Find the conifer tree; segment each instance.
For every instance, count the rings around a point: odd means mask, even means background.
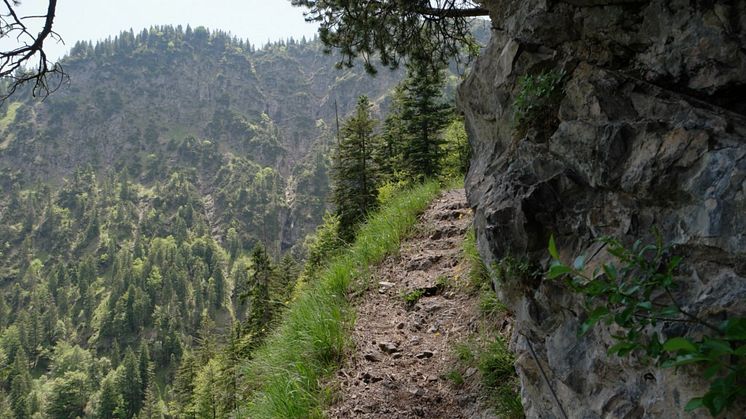
[[[160,419],[164,417],[164,413],[161,407],[161,401],[157,385],[155,381],[155,365],[150,361],[147,366],[146,378],[147,386],[145,392],[143,406],[139,416],[142,419]]]
[[[95,417],[103,419],[109,419],[120,418],[124,415],[123,411],[124,407],[124,402],[121,394],[118,390],[117,382],[119,381],[116,371],[112,371],[103,379],[99,393],[98,399],[98,403],[95,410]]]
[[[406,134],[404,121],[402,117],[403,97],[404,93],[403,86],[401,84],[396,87],[392,96],[392,101],[387,115],[384,121],[380,141],[376,142],[373,152],[373,156],[377,171],[382,181],[397,181],[404,169],[402,159],[402,149],[406,139]]]
[[[123,372],[120,376],[119,388],[121,392],[124,404],[124,411],[127,418],[131,417],[138,413],[142,405],[143,398],[142,381],[140,374],[138,358],[131,349],[128,349],[122,363]]]
[[[248,295],[244,295],[243,299],[248,298],[250,303],[247,319],[247,329],[256,336],[262,336],[266,332],[266,328],[272,317],[272,310],[270,298],[270,290],[271,284],[275,281],[276,271],[269,256],[261,243],[259,243],[253,249],[250,257],[252,264],[252,273],[250,276],[250,281]]]
[[[13,416],[13,411],[11,408],[11,400],[9,396],[3,391],[2,387],[0,387],[0,417],[7,417],[9,418]]]
[[[355,228],[376,205],[377,190],[373,168],[372,150],[375,139],[373,131],[377,121],[371,117],[371,109],[372,105],[366,96],[360,96],[355,112],[350,118],[346,120],[342,128],[342,138],[338,147],[333,170],[334,185],[332,195],[332,199],[336,209],[336,213],[340,219],[340,237],[349,242],[353,237]]]
[[[433,72],[429,66],[418,61],[414,61],[408,64],[407,76],[402,85],[401,108],[401,117],[404,122],[405,140],[403,151],[403,157],[404,165],[413,177],[421,181],[439,175],[442,156],[442,142],[441,131],[450,122],[451,108],[448,104],[443,102],[442,93],[445,80],[443,71]]]
[[[194,392],[194,382],[198,369],[197,361],[191,353],[187,352],[183,356],[178,368],[174,381],[173,390],[173,399],[169,411],[176,417],[195,417],[192,402],[192,396]]]
[[[219,372],[220,369],[216,359],[211,359],[200,369],[195,378],[193,401],[194,406],[194,410],[199,418],[212,419],[216,419],[224,416],[221,411],[219,403],[219,395],[217,389],[220,381]]]

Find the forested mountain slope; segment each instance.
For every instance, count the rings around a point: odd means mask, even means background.
[[[360,69],[335,70],[335,57],[324,55],[318,42],[282,42],[259,49],[222,33],[160,26],[135,34],[130,31],[98,44],[78,43],[62,63],[71,80],[43,102],[20,93],[0,109],[0,384],[0,417],[129,417],[167,402],[175,415],[194,416],[198,406],[191,400],[201,379],[197,368],[226,343],[252,347],[251,326],[235,327],[252,310],[264,310],[261,319],[266,323],[288,297],[299,267],[291,256],[278,259],[317,226],[327,206],[330,149],[335,143],[335,100],[343,118],[363,93],[380,104],[398,80],[398,73],[383,72],[373,79]]]
[[[29,99],[9,103],[2,109],[0,156],[3,196],[37,182],[59,185],[71,180],[75,171],[90,166],[99,177],[109,174],[127,175],[131,182],[151,185],[168,177],[176,168],[193,170],[189,180],[202,194],[213,197],[213,223],[222,227],[215,234],[224,238],[230,220],[237,219],[250,242],[260,240],[272,248],[288,247],[318,223],[325,202],[312,199],[325,195],[325,179],[314,179],[314,172],[323,172],[326,163],[320,155],[334,138],[335,100],[342,117],[351,109],[360,93],[380,102],[398,79],[398,73],[383,72],[373,79],[359,69],[339,71],[334,68],[335,57],[323,54],[319,42],[291,41],[268,45],[259,50],[224,33],[210,33],[203,28],[159,27],[137,33],[123,32],[118,37],[94,45],[79,42],[62,63],[71,80],[44,101]],[[231,212],[240,207],[250,207],[252,212],[274,211],[272,219],[278,231],[258,232],[258,224]],[[253,179],[265,167],[266,190],[240,194],[254,182],[236,182],[236,175]],[[272,196],[277,204],[255,210],[249,196]]]

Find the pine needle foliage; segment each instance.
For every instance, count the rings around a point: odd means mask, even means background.
[[[442,95],[445,80],[443,71],[434,71],[426,65],[413,60],[408,66],[407,76],[402,85],[401,106],[401,116],[404,126],[403,162],[406,169],[414,179],[421,181],[425,179],[437,177],[441,172],[441,162],[443,155],[442,145],[443,141],[441,132],[451,120],[452,110],[451,106],[444,102]]]
[[[342,138],[338,147],[333,170],[334,185],[332,195],[332,199],[336,209],[336,213],[340,219],[339,236],[346,241],[350,241],[353,237],[356,226],[365,219],[366,214],[376,206],[377,191],[374,174],[373,155],[375,137],[373,131],[377,122],[371,115],[372,104],[366,96],[360,96],[357,105],[355,112],[344,124],[342,128]]]

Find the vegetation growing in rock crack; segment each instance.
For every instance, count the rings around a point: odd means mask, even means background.
[[[566,277],[568,286],[585,297],[588,317],[580,326],[579,335],[585,335],[597,322],[614,323],[621,331],[611,336],[618,342],[608,349],[608,353],[620,356],[641,355],[641,362],[652,361],[664,368],[677,368],[689,366],[702,367],[696,371],[711,383],[709,389],[703,396],[691,399],[685,407],[686,412],[705,407],[714,417],[719,415],[737,402],[746,399],[746,318],[732,316],[717,323],[696,313],[680,300],[676,271],[683,258],[673,255],[670,247],[664,244],[658,234],[656,243],[648,244],[636,241],[629,249],[616,239],[608,237],[600,239],[609,254],[616,258],[616,262],[604,263],[588,272],[586,268],[587,257],[580,255],[569,266],[561,261],[554,239],[550,238],[549,249],[553,262],[547,273],[548,279]],[[673,323],[688,325],[683,334],[670,335],[663,332],[660,327]]]
[[[519,136],[524,136],[530,127],[536,127],[544,131],[556,124],[556,110],[564,94],[563,89],[565,74],[563,70],[549,70],[536,75],[528,74],[521,76],[518,81],[518,92],[513,103],[515,129]]]

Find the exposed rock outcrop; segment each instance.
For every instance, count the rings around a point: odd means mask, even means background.
[[[474,152],[466,184],[468,199],[474,209],[479,248],[488,265],[511,253],[547,266],[547,238],[554,233],[564,257],[597,251],[594,239],[608,234],[629,242],[650,237],[654,226],[685,260],[680,277],[687,284],[680,297],[691,311],[716,319],[746,312],[746,1],[619,0],[511,1],[492,0],[483,2],[491,11],[493,38],[458,93]],[[691,417],[682,411],[689,398],[703,394],[708,386],[687,370],[663,370],[641,364],[634,359],[606,356],[606,349],[612,342],[608,328],[600,327],[581,339],[576,333],[584,315],[580,299],[557,281],[540,279],[533,283],[500,282],[495,286],[515,315],[517,332],[512,344],[519,356],[517,366],[522,381],[524,403],[528,417],[563,417],[548,387],[552,387],[569,418],[630,417]],[[564,95],[548,121],[533,121],[540,129],[529,128],[519,135],[515,128],[513,103],[519,90],[519,77],[551,70],[565,71]],[[549,384],[542,378],[537,359],[548,374]]]

